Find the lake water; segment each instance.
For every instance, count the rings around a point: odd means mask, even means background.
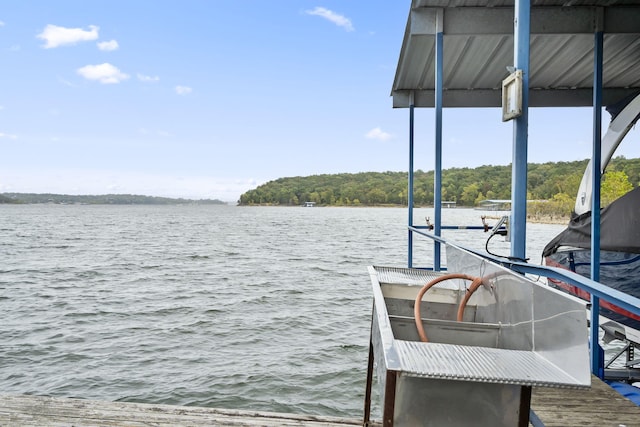
[[[343,416],[362,416],[372,300],[367,265],[406,266],[407,210],[398,208],[298,208],[214,206],[106,206],[0,205],[0,393],[45,395],[119,401],[128,401]],[[530,261],[539,263],[541,250],[548,240],[565,227],[560,225],[530,224],[527,230]],[[482,212],[464,209],[443,210],[443,225],[479,225]],[[468,247],[483,249],[488,235],[480,231],[445,231],[444,235]],[[416,239],[414,265],[429,265],[432,243],[426,239]],[[509,255],[508,244],[497,238],[491,241],[491,252]],[[430,209],[416,209],[414,222],[425,225],[424,217],[434,215]]]

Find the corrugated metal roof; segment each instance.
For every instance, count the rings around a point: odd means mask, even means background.
[[[445,107],[500,107],[502,81],[509,73],[506,67],[513,66],[513,0],[413,0],[406,28],[392,90],[394,107],[409,107],[411,92],[417,107],[432,107],[434,103],[434,83],[435,33],[438,25],[442,25],[444,40],[444,86],[443,103]],[[575,1],[531,0],[530,94],[529,106],[592,106],[594,32],[600,27],[604,33],[603,102],[608,104],[640,89],[640,0]]]

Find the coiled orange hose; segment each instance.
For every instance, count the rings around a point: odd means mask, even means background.
[[[482,278],[459,273],[450,273],[436,278],[424,285],[417,295],[414,306],[414,314],[416,326],[419,335],[422,342],[428,342],[428,339],[424,330],[421,317],[421,310],[420,306],[424,295],[428,290],[436,284],[447,280],[456,279],[461,279],[468,280],[472,282],[458,308],[457,317],[457,321],[462,321],[466,304],[471,296],[482,284]]]

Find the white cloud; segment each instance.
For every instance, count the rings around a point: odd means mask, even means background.
[[[119,45],[117,41],[115,40],[109,40],[111,41],[98,42],[97,45],[100,50],[105,51],[113,51],[118,49]]]
[[[2,21],[0,21],[0,27],[4,26],[6,24]]]
[[[369,139],[374,139],[382,141],[387,141],[393,138],[393,135],[390,134],[381,130],[381,128],[377,127],[376,127],[365,134],[365,137]]]
[[[97,65],[89,65],[82,67],[77,70],[77,73],[88,80],[96,80],[103,84],[111,84],[118,83],[129,78],[129,75],[122,72],[116,67],[108,63],[104,63]]]
[[[319,16],[331,22],[340,27],[343,27],[347,31],[354,31],[354,28],[352,24],[351,20],[342,15],[336,13],[328,9],[321,7],[316,7],[312,10],[308,10],[304,12],[309,15]]]
[[[192,92],[192,88],[185,86],[183,86],[179,85],[175,87],[175,92],[179,95],[186,95]]]
[[[0,132],[0,139],[13,139],[13,140],[17,139],[17,135],[13,134],[8,134]]]
[[[98,36],[99,27],[92,25],[89,26],[89,30],[84,30],[80,28],[67,28],[49,24],[44,29],[37,37],[46,41],[44,48],[53,48],[65,45],[73,45],[79,43],[77,42],[96,40]]]
[[[21,50],[21,46],[16,44],[17,45],[11,45],[9,49],[12,52],[16,52]]]
[[[141,81],[147,83],[152,83],[157,82],[161,79],[157,76],[149,76],[138,73],[137,74],[137,78]]]

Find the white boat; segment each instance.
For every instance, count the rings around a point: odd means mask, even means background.
[[[618,199],[600,211],[600,254],[599,281],[605,285],[629,295],[640,297],[640,186]],[[565,268],[589,278],[591,271],[591,232],[592,178],[593,164],[591,160],[585,170],[578,192],[573,213],[567,228],[548,243],[543,252],[546,265]],[[602,140],[602,157],[600,167],[601,173],[605,170],[619,145],[640,117],[640,94],[607,109],[612,115],[612,120],[607,131]],[[640,317],[603,299],[600,303],[600,315],[607,319],[602,325],[608,335],[629,342],[629,346],[640,348]],[[585,300],[590,300],[590,294],[576,286],[557,280],[549,279],[550,284]],[[640,370],[632,375],[640,379]]]

